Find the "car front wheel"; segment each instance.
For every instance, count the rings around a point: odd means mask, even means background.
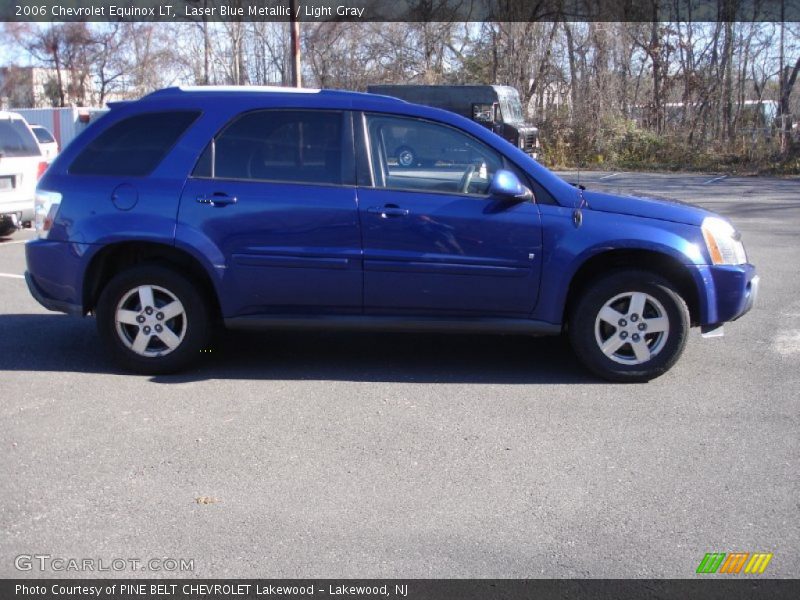
[[[593,372],[603,378],[618,382],[639,382],[648,381],[663,374],[672,367],[679,358],[686,344],[690,323],[689,313],[686,303],[670,283],[658,276],[645,271],[628,270],[615,272],[590,284],[572,310],[569,322],[569,334],[572,345],[580,360]]]
[[[96,311],[98,331],[114,359],[126,369],[140,373],[157,374],[174,372],[185,367],[195,360],[207,343],[209,335],[209,311],[202,295],[194,283],[177,272],[163,266],[148,265],[131,268],[117,275],[106,285],[99,298]]]

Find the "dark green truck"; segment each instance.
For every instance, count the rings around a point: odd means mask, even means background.
[[[510,86],[488,85],[371,85],[366,89],[369,93],[393,96],[410,102],[439,108],[453,112],[477,122],[509,141],[534,158],[538,158],[540,147],[538,128],[525,121],[519,95],[516,89]],[[438,157],[429,154],[436,149],[425,147],[424,140],[406,140],[399,138],[396,142],[395,154],[399,165],[405,167],[412,167],[435,161]]]

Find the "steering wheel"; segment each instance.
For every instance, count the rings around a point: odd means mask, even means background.
[[[462,177],[459,184],[459,192],[464,194],[468,193],[471,181],[476,169],[474,165],[469,165]]]

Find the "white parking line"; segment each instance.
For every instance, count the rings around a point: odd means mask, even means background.
[[[17,279],[24,279],[24,276],[15,274],[5,273],[0,273],[0,277],[12,278]]]
[[[620,174],[618,173],[611,173],[611,174],[604,176],[600,177],[599,180],[603,180],[611,178],[616,176]]]
[[[23,244],[27,242],[29,240],[16,240],[14,241],[4,242],[0,242],[0,247],[11,245],[19,244]]]
[[[787,330],[779,334],[775,338],[773,344],[775,351],[784,356],[789,356],[795,354],[800,354],[800,330]]]
[[[706,181],[701,185],[706,185],[714,183],[722,180],[727,178],[728,176],[727,175],[723,175]]]

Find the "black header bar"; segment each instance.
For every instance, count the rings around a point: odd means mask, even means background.
[[[387,600],[580,600],[584,599],[613,600],[641,599],[654,600],[761,600],[794,600],[800,596],[800,580],[771,580],[752,577],[730,578],[704,576],[691,580],[464,580],[283,580],[113,579],[85,580],[76,579],[0,580],[0,597],[6,600],[203,600]]]
[[[3,0],[0,4],[0,20],[50,22],[73,21],[148,21],[157,22],[208,21],[289,21],[292,15],[301,22],[349,21],[354,22],[531,22],[535,21],[614,22],[689,22],[741,21],[800,22],[800,0],[295,0],[145,0]]]

